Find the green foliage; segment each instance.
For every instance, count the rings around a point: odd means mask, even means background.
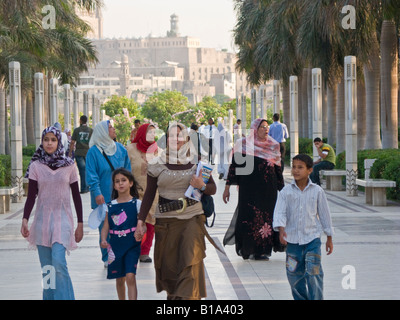
[[[133,99],[128,98],[125,96],[121,96],[113,95],[110,100],[103,104],[102,108],[100,109],[105,110],[106,115],[110,116],[112,118],[117,115],[123,115],[124,113],[123,109],[126,108],[130,116],[135,116],[139,118],[140,117],[139,104]]]
[[[216,102],[218,101],[211,97],[204,97],[202,101],[197,104],[197,107],[204,112],[204,119],[201,121],[207,122],[209,118],[214,118],[214,122],[215,120],[216,122],[218,117],[222,117],[228,116],[228,110],[223,107]]]
[[[387,188],[387,199],[400,200],[400,149],[372,149],[370,150],[360,150],[357,155],[358,175],[359,178],[364,178],[365,176],[364,159],[377,159],[371,168],[370,175],[371,178],[380,179],[385,179],[393,181],[396,181],[396,188]],[[346,166],[345,151],[337,155],[336,164],[336,169],[345,169]]]
[[[0,153],[0,186],[11,186],[11,156],[9,155],[1,155]],[[25,173],[32,157],[24,155],[23,158],[23,170],[22,172],[24,176],[26,174]]]
[[[97,53],[94,45],[86,36],[90,29],[89,25],[76,14],[76,6],[82,6],[80,1],[67,0],[63,1],[53,0],[20,0],[11,2],[0,1],[0,79],[2,75],[6,83],[8,82],[8,61],[18,61],[21,65],[21,81],[22,89],[27,89],[31,87],[34,72],[47,71],[54,77],[60,79],[60,84],[67,83],[74,85],[80,74],[88,69],[88,64],[98,62],[96,55]],[[46,5],[50,5],[55,9],[56,21],[55,27],[43,28],[42,21],[44,17],[41,9]],[[101,0],[85,0],[85,9],[89,3],[101,5]]]
[[[306,154],[312,157],[313,157],[313,139],[307,138],[301,138],[300,136],[299,141],[299,154]],[[286,146],[285,150],[286,150],[285,154],[285,158],[288,159],[290,159],[290,138],[288,138],[286,142]]]
[[[11,184],[11,156],[9,155],[0,155],[0,186],[10,186]]]
[[[134,125],[134,121],[124,115],[119,115],[119,114],[113,117],[114,123],[114,127],[116,130],[117,137],[117,141],[123,144],[124,145],[126,145],[130,138],[130,134],[132,129]]]
[[[229,96],[222,94],[218,94],[213,97],[213,98],[218,104],[222,106],[223,105],[227,102],[231,101],[232,100]]]
[[[177,91],[168,91],[168,90],[160,93],[156,93],[149,97],[143,105],[141,111],[144,117],[151,119],[159,124],[160,129],[166,130],[170,121],[179,120],[173,117],[175,114],[183,112],[189,110],[189,106],[188,99],[181,93]]]
[[[27,156],[32,157],[37,148],[36,149],[36,145],[32,144],[30,144],[22,148],[23,150],[22,149],[23,156]]]

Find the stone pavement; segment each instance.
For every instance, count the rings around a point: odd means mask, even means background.
[[[358,197],[347,197],[344,191],[326,191],[335,229],[333,254],[329,256],[323,253],[322,262],[324,273],[324,291],[325,299],[337,300],[392,299],[400,299],[400,274],[398,270],[400,263],[400,204],[388,201],[388,207],[374,207],[364,204],[364,194],[360,193]],[[285,253],[273,253],[269,261],[244,260],[236,255],[234,246],[223,247],[227,255],[220,254],[207,240],[207,256],[205,260],[208,300],[291,300],[292,298],[285,271]],[[37,251],[28,249],[26,240],[20,235],[20,228],[24,203],[12,203],[10,212],[0,216],[0,300],[40,300],[42,292],[41,281],[41,271]],[[82,197],[84,207],[85,235],[77,250],[71,252],[67,259],[76,299],[83,300],[116,300],[115,280],[106,280],[106,272],[101,261],[98,243],[98,231],[90,229],[87,224],[87,219],[90,212],[90,195],[85,193]],[[237,202],[237,192],[235,187],[231,187],[231,200],[227,205],[222,202],[224,183],[214,175],[218,189],[215,199],[217,216],[215,226],[207,229],[216,242],[221,244]],[[153,263],[140,263],[137,272],[138,296],[139,300],[164,300],[166,296],[165,292],[157,293],[155,287]],[[287,183],[291,181],[290,168],[285,169],[285,179]],[[326,237],[322,236],[324,253]]]

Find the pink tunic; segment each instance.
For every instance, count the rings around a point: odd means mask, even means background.
[[[50,247],[56,242],[61,244],[66,248],[67,252],[77,248],[74,236],[74,225],[71,204],[71,197],[70,184],[78,181],[77,168],[73,165],[59,168],[55,170],[50,169],[47,165],[42,164],[38,161],[31,163],[29,178],[38,182],[38,194],[34,219],[30,229],[30,234],[28,238],[30,246],[35,248],[38,245]]]

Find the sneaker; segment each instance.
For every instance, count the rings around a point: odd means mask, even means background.
[[[152,259],[147,255],[141,255],[139,259],[141,263],[142,262],[147,263],[151,263],[152,261]]]

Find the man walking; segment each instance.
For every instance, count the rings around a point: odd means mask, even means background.
[[[279,113],[275,113],[273,116],[274,123],[270,125],[269,130],[269,135],[274,139],[280,144],[281,162],[282,173],[284,171],[284,167],[285,151],[286,150],[285,145],[286,140],[289,136],[288,130],[286,125],[285,124],[280,122],[280,117]]]
[[[89,141],[92,135],[93,129],[87,126],[87,116],[83,115],[80,118],[80,127],[76,128],[74,131],[71,139],[70,150],[73,151],[76,144],[75,157],[78,168],[80,176],[81,184],[81,189],[80,193],[85,193],[89,192],[89,188],[86,184],[85,171],[86,173],[86,155],[88,151],[89,147]]]
[[[208,162],[213,165],[214,165],[214,160],[216,153],[216,147],[214,141],[215,136],[218,131],[215,125],[214,124],[214,119],[209,117],[208,122],[208,126],[205,127],[202,132],[204,136],[208,139],[209,144],[208,155]]]

